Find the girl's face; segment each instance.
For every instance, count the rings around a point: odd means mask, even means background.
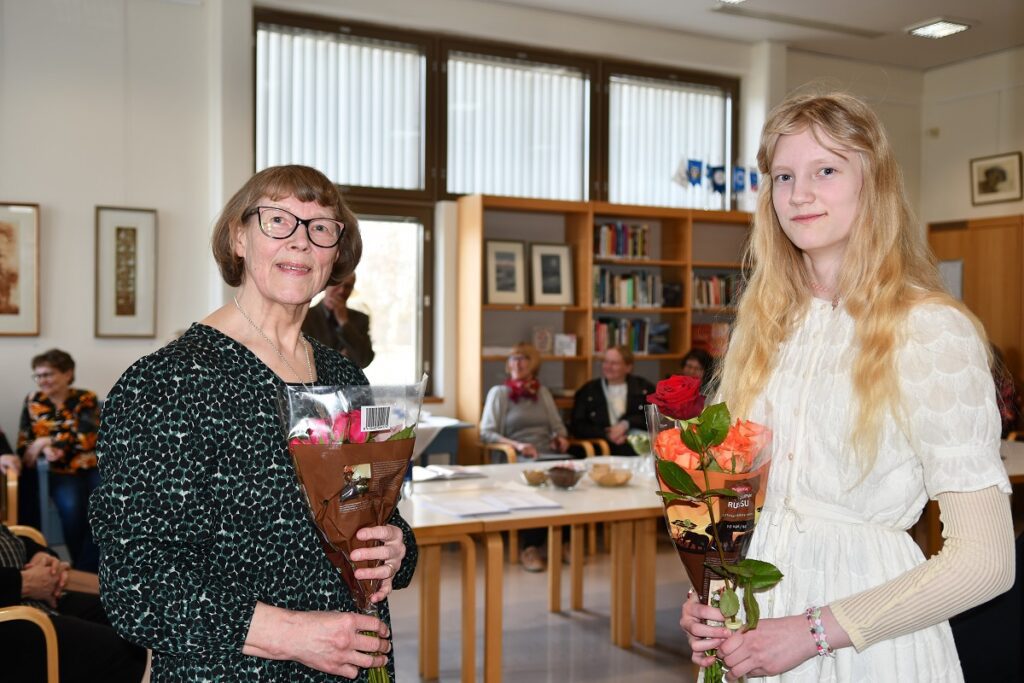
[[[799,133],[780,136],[771,165],[773,206],[785,234],[797,248],[812,257],[840,258],[845,250],[853,224],[857,217],[862,180],[862,166],[859,154],[850,150],[831,151],[818,142],[809,128]],[[840,147],[819,131],[818,137],[834,148]]]

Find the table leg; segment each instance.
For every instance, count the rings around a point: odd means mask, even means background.
[[[418,570],[421,579],[420,598],[420,629],[419,670],[422,677],[428,679],[436,679],[439,673],[440,571],[441,546],[437,544],[420,546],[420,555]]]
[[[549,605],[549,611],[558,613],[561,609],[561,584],[562,562],[562,529],[560,525],[548,528],[548,563]]]
[[[462,671],[461,677],[462,683],[475,683],[476,667],[475,653],[476,621],[476,547],[473,539],[468,536],[461,536],[459,540],[462,550]]]
[[[636,576],[635,580],[636,596],[636,640],[646,646],[653,646],[655,642],[655,608],[657,533],[656,518],[635,521],[636,547]]]
[[[583,576],[584,554],[584,541],[585,525],[572,525],[570,535],[571,573],[571,610],[583,610]]]
[[[611,637],[613,644],[628,649],[632,643],[632,610],[631,606],[633,550],[633,523],[629,521],[611,522],[612,548],[611,606]]]
[[[502,676],[502,650],[503,574],[503,544],[500,532],[486,533],[485,541],[486,547],[485,572],[485,632],[484,677],[485,683],[500,683]]]

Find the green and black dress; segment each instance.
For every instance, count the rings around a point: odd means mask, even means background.
[[[135,363],[120,379],[106,399],[98,446],[101,484],[91,498],[90,518],[101,553],[101,597],[112,624],[126,639],[153,649],[153,682],[170,681],[345,681],[291,661],[275,661],[241,654],[257,602],[299,611],[357,611],[352,595],[322,551],[287,449],[277,406],[282,381],[246,347],[207,325],[194,324],[181,338]],[[313,342],[318,381],[323,384],[367,384],[364,374],[341,354]],[[409,585],[418,557],[412,530],[396,511],[389,522],[403,530],[407,553],[393,582],[396,589]],[[390,624],[387,604],[380,604],[382,619]],[[393,655],[388,665],[394,679]]]

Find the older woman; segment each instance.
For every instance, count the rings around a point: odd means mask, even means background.
[[[613,455],[636,455],[626,438],[631,429],[646,430],[646,420],[643,410],[647,394],[655,392],[655,387],[645,378],[631,374],[634,366],[634,355],[627,346],[615,346],[605,352],[601,365],[601,377],[586,383],[575,393],[571,425],[574,436],[582,438],[602,438],[608,440]]]
[[[312,296],[353,271],[362,251],[357,222],[334,185],[318,171],[301,165],[269,168],[252,177],[228,203],[215,227],[212,249],[226,283],[239,288],[234,301],[218,309],[167,346],[135,363],[121,378],[108,397],[99,443],[102,483],[93,498],[92,519],[102,553],[101,590],[112,624],[127,638],[153,650],[153,680],[327,681],[339,676],[366,681],[368,668],[392,664],[386,595],[410,582],[416,559],[414,536],[397,511],[385,526],[360,529],[358,538],[380,540],[376,547],[353,551],[352,560],[380,560],[379,566],[355,571],[358,579],[381,579],[381,589],[371,597],[380,609],[381,619],[358,613],[353,597],[323,552],[293,468],[278,415],[277,399],[284,383],[366,384],[365,376],[349,359],[301,336],[300,329]]]
[[[48,462],[50,494],[58,510],[64,536],[72,562],[77,569],[92,572],[98,570],[98,553],[92,537],[87,514],[88,497],[100,482],[95,451],[99,421],[98,399],[92,391],[74,388],[75,362],[69,354],[59,349],[52,349],[34,357],[31,362],[32,375],[39,389],[27,397],[21,416],[16,449],[23,463],[23,480],[18,489],[25,491],[24,502],[19,504],[19,522],[38,526],[39,504],[35,486],[37,461],[42,458]]]

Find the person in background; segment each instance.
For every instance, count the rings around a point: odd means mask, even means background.
[[[631,430],[646,431],[646,419],[643,411],[647,394],[655,392],[655,386],[645,378],[631,374],[634,366],[634,355],[627,346],[614,346],[605,351],[601,364],[601,377],[587,382],[575,392],[570,426],[572,434],[579,438],[602,438],[608,441],[612,454],[619,455],[636,455],[626,438]]]
[[[29,538],[16,536],[4,525],[0,525],[0,607],[20,605],[35,607],[47,613],[56,632],[60,683],[136,683],[143,680],[147,659],[147,651],[124,640],[111,628],[95,590],[96,575],[74,571],[52,551]],[[39,627],[27,621],[15,620],[0,623],[0,643],[6,655],[0,668],[6,681],[22,683],[42,683],[46,681],[45,646]],[[92,584],[93,593],[73,590],[70,586]]]
[[[293,165],[264,168],[230,198],[214,228],[213,253],[226,285],[239,288],[233,301],[215,310],[173,342],[136,362],[125,372],[108,395],[98,447],[102,482],[92,498],[91,516],[102,552],[101,593],[112,624],[125,638],[152,649],[155,680],[181,680],[336,682],[338,676],[367,682],[370,669],[386,665],[394,681],[387,595],[411,582],[417,556],[414,534],[397,511],[382,525],[358,529],[357,538],[378,543],[352,552],[356,579],[381,581],[372,597],[381,618],[362,613],[338,571],[325,554],[290,455],[277,408],[285,384],[366,385],[368,380],[351,360],[300,334],[311,298],[329,283],[339,283],[355,269],[363,250],[357,221],[334,183],[314,168]]]
[[[309,310],[302,326],[303,332],[348,357],[362,369],[367,367],[374,359],[374,353],[370,336],[370,320],[367,314],[348,307],[347,303],[353,291],[356,280],[356,273],[352,272],[338,284],[327,287],[323,300]]]
[[[536,379],[541,363],[540,352],[531,344],[519,343],[512,348],[506,364],[507,381],[489,389],[480,423],[480,438],[485,443],[502,443],[511,445],[522,458],[536,458],[542,453],[565,453],[568,448],[567,430],[560,416],[551,392]],[[526,571],[537,572],[546,568],[546,529],[530,529],[520,533],[521,544],[520,561]]]
[[[49,468],[49,491],[58,511],[66,544],[74,567],[82,571],[97,572],[99,559],[88,518],[88,497],[100,482],[95,449],[100,420],[97,396],[91,391],[73,388],[75,364],[70,354],[58,349],[51,349],[33,358],[31,362],[32,371],[39,390],[27,396],[20,420],[17,451],[22,461],[23,481],[19,481],[19,492],[31,490],[33,475],[23,476],[36,469],[38,458],[45,458]],[[19,521],[32,526],[38,525],[38,496],[34,511],[29,508],[31,502],[23,506],[19,499]]]
[[[1014,576],[1014,540],[1007,473],[1000,459],[999,420],[985,334],[975,316],[946,292],[920,227],[911,214],[897,161],[879,119],[864,102],[847,94],[792,94],[767,116],[757,157],[762,182],[748,247],[752,273],[740,300],[718,392],[734,416],[760,422],[772,430],[774,454],[764,505],[746,557],[775,564],[784,578],[760,596],[760,621],[754,630],[722,628],[723,613],[690,597],[683,605],[681,622],[697,665],[711,665],[713,649],[729,671],[728,680],[849,683],[868,681],[963,681],[963,674],[947,619],[1010,589]],[[944,549],[927,560],[907,530],[918,520],[929,498],[937,500],[943,524]],[[1001,627],[993,624],[988,642],[993,659],[1000,657]]]
[[[701,380],[701,393],[706,396],[712,393],[712,386],[715,370],[714,358],[706,350],[698,348],[691,348],[683,358],[681,362],[682,370],[681,375],[697,378]]]
[[[1014,378],[1006,364],[1002,352],[997,345],[991,344],[993,358],[992,365],[992,372],[997,394],[997,403],[1000,412],[1001,426],[1001,438],[1005,439],[1012,432],[1018,430],[1022,407],[1021,406],[1021,399],[1016,389]]]

